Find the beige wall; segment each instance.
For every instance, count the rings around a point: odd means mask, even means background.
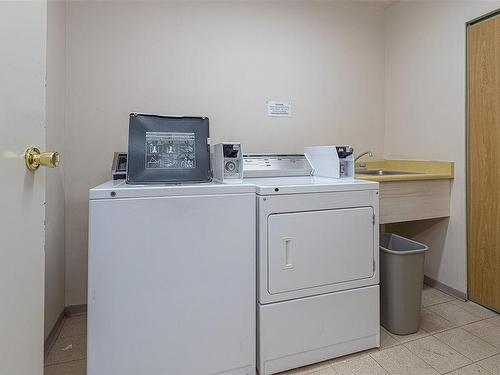
[[[450,219],[423,223],[407,230],[416,233],[415,238],[430,245],[425,268],[426,275],[462,292],[466,292],[466,201],[465,180],[466,156],[465,152],[466,32],[465,26],[466,22],[500,7],[500,1],[443,1],[425,2],[414,1],[397,3],[386,10],[386,157],[391,158],[406,158],[452,160],[456,161],[456,176],[453,184]]]
[[[110,178],[112,152],[127,149],[128,114],[132,111],[194,115],[204,114],[209,117],[213,143],[223,140],[240,140],[246,151],[300,152],[304,145],[342,143],[351,143],[358,151],[370,149],[382,157],[384,145],[384,10],[357,3],[343,2],[116,2],[73,2],[68,3],[68,113],[66,153],[66,305],[86,304],[88,189]],[[293,103],[293,118],[267,118],[265,103],[268,99],[291,99]]]
[[[404,1],[383,10],[355,3],[335,2],[290,3],[272,2],[183,2],[71,2],[68,6],[68,74],[66,164],[66,305],[86,304],[87,214],[88,188],[108,179],[112,152],[126,149],[128,113],[132,111],[210,116],[213,141],[241,140],[246,151],[299,152],[305,144],[352,143],[357,150],[373,149],[378,157],[456,160],[456,176],[452,191],[451,218],[413,225],[406,231],[431,246],[426,263],[426,275],[460,291],[466,292],[465,196],[465,22],[499,7],[500,1],[428,2]],[[294,117],[285,119],[265,117],[265,101],[269,99],[292,99]]]
[[[64,212],[65,195],[64,190],[64,163],[57,169],[46,169],[46,205],[45,218],[46,224],[45,247],[45,338],[49,334],[65,306],[65,283]],[[65,119],[66,83],[66,37],[65,28],[66,6],[65,1],[47,1],[47,75],[46,98],[46,149],[60,151],[65,158],[64,145]]]

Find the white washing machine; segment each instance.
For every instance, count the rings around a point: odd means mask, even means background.
[[[152,375],[241,374],[250,375],[255,373],[256,291],[255,268],[255,186],[247,184],[200,183],[196,184],[135,186],[125,184],[124,179],[108,182],[90,190],[88,317],[88,342],[87,375]]]
[[[355,352],[379,346],[379,314],[378,229],[379,192],[378,183],[347,178],[343,179],[326,178],[311,176],[311,167],[303,155],[248,155],[244,161],[244,175],[253,177],[244,180],[256,185],[257,207],[258,302],[257,307],[257,364],[260,375],[275,373]]]

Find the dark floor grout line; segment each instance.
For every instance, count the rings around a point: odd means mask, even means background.
[[[443,374],[449,374],[471,365],[475,364],[483,368],[479,363],[480,362],[485,360],[496,356],[500,354],[500,348],[498,348],[495,346],[491,344],[490,345],[496,348],[499,352],[496,353],[476,361],[470,358],[466,355],[457,350],[446,343],[440,340],[438,339],[440,338],[434,337],[443,344],[449,347],[456,352],[467,359],[471,361],[471,363],[465,365],[445,373]],[[427,362],[416,353],[415,353],[409,348],[407,348],[410,352],[416,355],[427,363]],[[489,344],[489,343],[477,336],[473,335],[474,336],[480,339],[486,343]],[[486,369],[484,370],[486,370],[489,375],[491,373]],[[433,367],[438,373],[439,371]],[[432,367],[431,363],[429,365]]]
[[[435,337],[435,336],[440,334],[446,332],[459,328],[463,330],[468,334],[474,336],[474,337],[479,339],[485,343],[488,344],[498,350],[499,350],[498,354],[500,353],[500,348],[490,343],[483,338],[469,331],[463,329],[466,325],[462,326],[459,326],[441,331],[432,334],[430,335],[441,341],[438,337]]]
[[[471,324],[488,319],[490,318],[483,318],[466,310],[461,308],[461,307],[455,305],[455,307],[477,318],[479,318],[478,319],[462,325],[460,326],[463,326]],[[454,323],[448,319],[444,316],[440,314],[437,312],[431,311],[436,314],[442,318],[452,323]],[[435,306],[437,305],[432,305]]]
[[[44,363],[49,356],[55,344],[59,338],[64,326],[66,322],[66,318],[64,315],[62,323],[58,329],[58,331],[55,339],[53,339],[53,340],[48,348],[47,347],[46,355],[44,355]]]
[[[87,329],[86,329],[84,334],[81,334],[67,335],[63,337],[61,336],[64,328],[67,323],[72,319],[76,317],[66,317],[65,315],[64,320],[64,321],[58,333],[58,335],[55,341],[54,342],[62,338],[76,337],[79,336],[87,336]],[[78,318],[80,316],[79,314]],[[49,351],[50,353],[50,350]]]
[[[460,328],[463,329],[463,327],[489,319],[490,318],[485,318],[473,322],[461,325],[459,325],[449,328],[444,329],[433,333],[426,331],[427,332],[431,335],[433,336],[445,332]],[[445,318],[440,315],[436,313],[437,315],[451,323],[454,324],[454,323]],[[465,331],[470,334],[471,334],[471,332],[466,330]],[[473,335],[477,337],[479,336]],[[484,338],[483,341],[485,341]]]
[[[498,349],[496,346],[495,349],[496,347],[499,351],[499,352],[496,353],[492,355],[479,360],[472,362],[475,364],[480,364],[478,363],[485,360],[499,355],[500,353],[500,349]]]
[[[65,315],[63,322],[63,324],[62,324],[57,336],[56,340],[54,342],[55,345],[55,342],[61,338],[61,335],[65,325],[66,325],[67,321],[68,318]],[[52,351],[52,347],[49,351],[49,354],[51,349]]]
[[[402,342],[393,334],[387,330],[385,330],[396,342],[396,344],[385,348],[376,348],[360,352],[358,352],[359,356],[365,355],[369,357],[390,375],[392,373],[386,368],[371,355],[373,353],[388,350],[401,346],[407,350],[428,365],[437,372],[440,373],[439,371],[424,359],[405,345],[421,339],[430,337],[434,337],[444,345],[449,347],[472,362],[470,363],[445,373],[449,374],[471,365],[475,364],[483,369],[489,374],[491,373],[478,363],[496,356],[500,354],[500,349],[472,332],[466,330],[467,333],[496,348],[499,352],[479,360],[475,361],[460,352],[439,339],[436,335],[459,328],[463,329],[465,326],[487,320],[496,317],[492,316],[483,318],[469,311],[464,309],[459,306],[455,305],[458,308],[480,319],[466,324],[458,325],[432,333],[421,328],[427,335],[419,337]],[[68,318],[66,316],[59,333],[56,339],[49,350],[49,355],[58,340],[74,337],[83,337],[86,339],[87,333],[60,337]],[[428,305],[421,308],[423,310],[435,306],[457,301],[459,301],[457,298],[437,289],[430,287],[430,289],[436,290],[453,298],[453,299]],[[45,364],[44,367],[51,367],[65,364],[73,362],[86,361],[86,356],[82,358],[52,363],[53,364]],[[337,374],[339,373],[334,369],[335,362],[323,368],[310,372],[311,375],[324,369],[331,369]],[[455,324],[445,317],[435,312],[434,313],[452,324]],[[355,359],[356,357],[350,358]]]
[[[419,326],[419,330],[421,330],[427,334],[427,337],[426,335],[413,338],[406,341],[402,342],[395,336],[397,334],[394,334],[388,331],[391,336],[400,344],[403,345],[407,343],[415,341],[421,339],[425,338],[432,335],[431,333],[420,327]],[[406,335],[398,335],[401,336],[408,336]],[[419,332],[418,331],[414,333],[414,334]]]
[[[456,352],[467,359],[472,362],[465,365],[445,373],[448,374],[474,364],[479,366],[489,374],[491,373],[478,363],[480,362],[499,355],[500,354],[500,348],[499,348],[480,337],[466,330],[467,333],[494,347],[499,350],[499,352],[486,357],[479,360],[475,361],[452,347],[446,343],[440,340],[435,335],[452,330],[464,327],[471,324],[491,319],[493,317],[481,317],[456,305],[456,307],[478,318],[478,320],[469,323],[457,325],[437,332],[432,333],[422,329],[425,332],[429,334],[426,336],[420,337],[403,342],[400,342],[392,333],[387,330],[385,331],[397,342],[395,345],[384,348],[378,348],[378,352],[387,350],[402,346],[411,353],[424,362],[437,372],[441,372],[405,345],[414,341],[430,337],[434,337],[444,345],[449,347]],[[370,349],[366,354],[371,358],[382,368],[391,375],[389,370],[387,369],[372,356],[375,351]],[[446,301],[431,305],[425,307],[429,307],[456,301],[457,301],[456,297],[454,300]],[[436,313],[439,316],[452,324],[454,324],[445,317]]]
[[[429,365],[434,370],[439,374],[441,374],[438,370],[433,367],[432,366],[431,364],[427,363],[424,359],[419,357],[416,353],[413,353],[410,349],[405,346],[406,343],[401,343],[398,345],[392,346],[389,348],[386,349],[391,349],[396,347],[397,346],[402,346],[412,354],[416,356],[425,363]],[[394,374],[384,367],[383,365],[370,355],[371,360],[372,359],[390,375],[397,375],[395,374]],[[416,340],[410,340],[412,341],[407,341],[409,342],[414,341]],[[420,337],[423,338],[425,337]]]
[[[455,299],[456,300],[450,300],[434,303],[424,306],[422,304],[422,308],[432,307],[433,306],[449,303],[456,301],[459,301]]]
[[[49,367],[74,362],[85,360],[86,360],[87,357],[85,356],[86,357],[75,359],[67,360],[59,362],[57,362],[49,364],[44,364],[44,367]]]
[[[460,370],[472,365],[477,364],[480,368],[485,370],[487,374],[485,375],[489,374],[494,375],[489,372],[489,371],[485,369],[481,366],[475,362],[468,364],[464,366],[458,368],[445,373],[443,375],[451,374],[452,373]]]
[[[388,374],[393,375],[390,371],[386,368],[372,356],[369,354],[368,354],[381,368],[385,370]],[[391,349],[397,346],[402,346],[400,345],[396,345],[396,346],[388,348],[386,349]]]
[[[479,367],[485,371],[486,371],[487,374],[490,374],[495,375],[493,374],[488,370],[479,364],[477,364]]]
[[[473,324],[487,320],[488,318],[482,318],[479,320],[468,323],[460,325],[457,325],[453,327],[442,330],[433,333],[429,333],[433,336],[439,334],[456,329],[460,328],[462,329],[467,326]],[[480,337],[471,333],[470,331],[463,329],[469,334],[471,334],[476,337]],[[448,321],[453,324],[455,324],[454,323],[445,318],[440,315],[436,313],[438,315],[442,318]],[[484,339],[481,340],[485,341]]]
[[[335,363],[331,363],[331,364],[323,368],[318,369],[311,373],[307,373],[303,374],[298,373],[297,375],[313,375],[317,373],[321,372],[326,369],[334,371],[332,372],[334,373],[329,375],[339,375],[338,373],[333,366],[334,364]],[[289,369],[288,371],[290,371]],[[292,370],[293,372],[293,369]]]
[[[458,352],[460,354],[464,356],[474,362],[475,361],[467,356],[468,355],[463,354],[456,349],[452,347],[447,343],[443,341],[438,337],[434,336],[436,335],[430,335],[440,342],[450,347],[454,350]],[[481,339],[484,343],[489,344],[489,343]],[[448,331],[444,331],[442,332],[446,332]],[[440,333],[442,333],[441,331]],[[477,339],[477,336],[476,337]]]
[[[483,369],[488,373],[490,373],[490,370],[486,369],[485,367],[478,363],[476,364]],[[490,358],[492,357],[487,357]]]
[[[419,358],[433,369],[439,374],[442,374],[441,371],[440,371],[427,361],[409,348],[405,346],[407,350],[408,350],[413,354]],[[442,343],[459,354],[468,359],[467,357],[460,353],[456,350],[452,348],[448,345],[444,343]],[[446,373],[452,372],[457,370],[459,368],[455,369],[454,369]],[[472,364],[473,363],[471,360],[471,362],[467,364],[467,366]]]
[[[480,362],[499,355],[500,353],[500,349],[496,347],[499,351],[496,353],[476,361],[473,360],[462,353],[436,338],[445,345],[449,347],[453,350],[461,355],[471,361],[471,362],[465,365],[449,371],[443,374],[449,374],[471,365],[475,364],[479,366],[487,372],[487,374],[492,374],[478,363]],[[398,346],[402,346],[412,354],[416,356],[431,367],[433,369],[440,374],[442,373],[423,358],[406,346],[405,344],[409,343],[416,340],[412,340],[407,342],[397,344],[397,345],[382,349],[383,350],[393,349]],[[386,371],[390,374],[393,374],[374,358],[371,353],[367,353],[374,361]],[[430,336],[425,336],[421,339],[429,337]]]
[[[397,337],[393,336],[396,335],[392,333],[387,330],[386,330],[389,335],[395,339],[398,343],[398,345],[402,345],[418,340],[426,338],[430,336],[434,336],[445,332],[460,328],[462,328],[468,325],[480,322],[491,318],[482,318],[482,319],[469,323],[461,325],[459,325],[432,333],[422,328],[419,328],[423,331],[429,335],[427,336],[423,336],[414,338],[404,342],[399,341]],[[471,334],[476,337],[481,339],[483,341],[497,348],[496,346],[492,344],[487,342],[487,341],[476,335],[471,333],[470,331],[464,330],[469,334]],[[444,319],[448,321],[450,321],[438,314],[436,315],[438,315]],[[391,348],[390,346],[389,348],[385,348],[387,349]],[[438,339],[437,336],[436,339]],[[384,350],[386,349],[381,349]]]
[[[75,359],[62,362],[58,362],[50,364],[44,364],[44,368],[56,366],[63,364],[65,364],[73,362],[86,361],[86,357],[79,359]]]
[[[500,350],[500,347],[497,346],[487,341],[483,338],[476,334],[471,331],[466,331],[470,334],[484,341],[490,345],[494,347],[499,350]],[[497,327],[496,325],[495,327]]]
[[[457,299],[458,298],[452,297],[455,299],[439,302],[430,304],[425,306],[421,305],[422,308],[426,308],[434,306],[448,303],[456,301],[461,301]]]
[[[58,337],[54,342],[54,343],[51,348],[48,352],[47,359],[53,351],[55,345],[58,341],[68,339],[73,339],[76,337],[82,337],[82,340],[86,343],[87,339],[87,335],[85,332],[85,334],[66,337]],[[80,360],[85,359],[87,358],[87,354],[85,353],[83,358],[74,359],[66,360],[49,364],[46,363],[46,358],[44,361],[44,367],[47,367],[58,364],[71,362]]]
[[[87,337],[87,333],[83,333],[81,334],[73,335],[69,336],[59,337],[56,339],[56,342],[60,340],[63,340],[71,338],[79,337],[83,337],[83,338],[86,342]]]
[[[81,333],[79,334],[72,334],[63,336],[59,336],[55,341],[62,339],[64,339],[76,337],[85,337],[88,335],[85,333]],[[1,3],[1,0],[0,1]]]
[[[500,350],[498,353],[492,355],[476,361],[470,360],[473,362],[469,364],[456,369],[451,371],[444,374],[445,375],[472,365],[474,364],[480,367],[485,370],[488,374],[491,374],[491,372],[487,369],[480,365],[480,362],[496,356],[500,354]]]

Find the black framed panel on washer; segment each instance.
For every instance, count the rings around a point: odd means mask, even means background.
[[[129,136],[127,170],[127,183],[132,184],[193,182],[206,182],[211,180],[210,165],[209,120],[205,117],[178,117],[131,113],[129,121]]]

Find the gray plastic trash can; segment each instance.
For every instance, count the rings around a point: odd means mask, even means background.
[[[404,335],[418,332],[421,304],[421,297],[423,284],[425,252],[429,249],[427,245],[390,233],[380,233],[380,277],[381,299],[381,325],[393,334]]]

